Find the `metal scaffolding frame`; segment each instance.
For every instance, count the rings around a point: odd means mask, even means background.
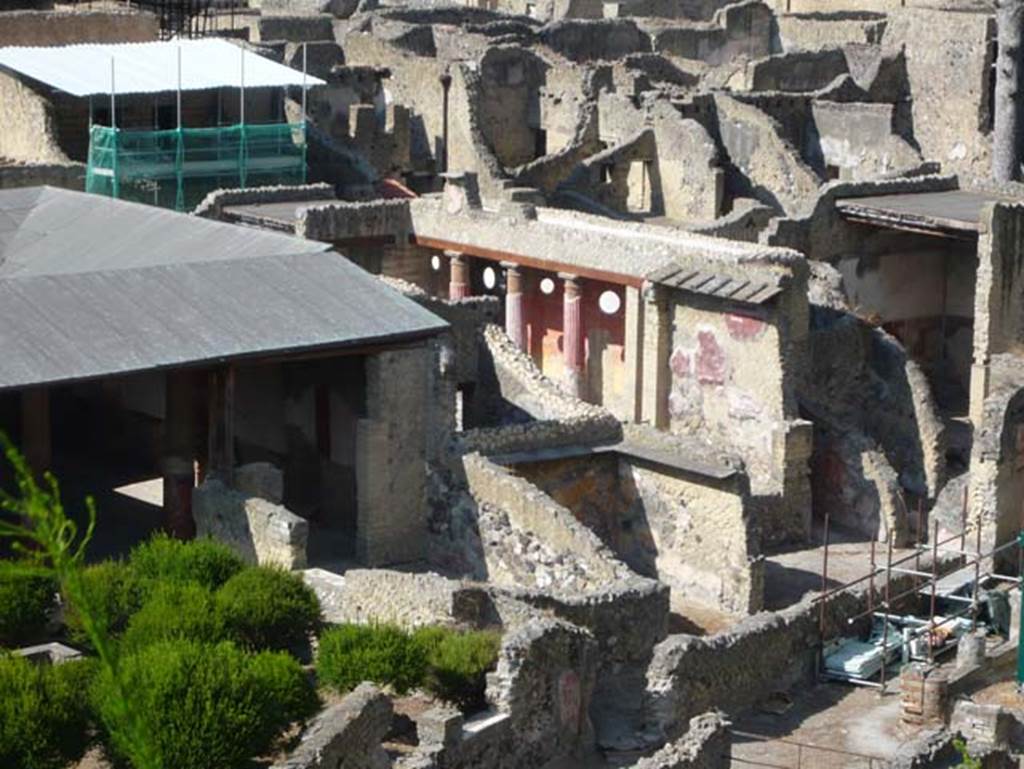
[[[878,563],[875,540],[871,540],[869,572],[858,578],[830,589],[828,583],[830,536],[830,519],[827,513],[824,522],[821,589],[815,600],[819,605],[819,634],[822,640],[822,652],[819,656],[819,672],[821,676],[879,688],[884,694],[886,685],[889,621],[897,616],[892,610],[900,601],[929,588],[929,617],[926,625],[901,641],[897,648],[901,649],[915,639],[927,634],[929,662],[934,662],[935,646],[933,640],[938,629],[961,617],[970,616],[972,630],[977,627],[979,608],[979,587],[987,579],[997,579],[1014,583],[1024,591],[1024,519],[1016,538],[982,553],[982,527],[980,522],[968,523],[968,496],[965,488],[961,513],[961,531],[940,541],[938,520],[933,522],[929,545],[923,535],[928,534],[924,525],[923,503],[919,501],[917,507],[917,522],[913,552],[894,561],[894,539],[891,533],[885,540],[886,554],[884,565]],[[824,649],[827,627],[826,607],[830,600],[849,589],[867,582],[867,609],[846,620],[847,626],[868,617],[882,619],[882,640],[881,669],[878,683],[824,671]],[[973,565],[974,572],[971,598],[947,596],[950,600],[967,601],[965,608],[936,622],[937,583],[948,574],[940,572],[939,555],[955,555],[960,557],[959,572]],[[1003,575],[988,571],[982,574],[982,562],[1013,548],[1017,549],[1017,576]],[[894,575],[909,575],[913,577],[913,587],[896,595],[892,595],[892,582]],[[931,571],[921,569],[921,556],[930,551]],[[1024,680],[1024,656],[1019,652],[1018,681]],[[876,603],[876,580],[879,576],[884,579],[881,585],[881,601]],[[968,534],[975,534],[975,550],[966,550]],[[947,547],[959,539],[959,547]],[[901,498],[904,512],[908,512],[905,501]],[[904,564],[914,563],[913,569]]]

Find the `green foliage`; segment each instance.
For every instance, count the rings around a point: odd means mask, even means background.
[[[88,595],[90,604],[110,634],[117,635],[124,631],[130,618],[142,606],[144,595],[143,586],[133,570],[121,561],[107,561],[84,568],[81,576],[83,588]],[[91,646],[80,615],[76,606],[71,605],[64,615],[71,641],[77,645]]]
[[[491,631],[456,632],[442,629],[439,634],[436,628],[428,632],[418,631],[414,636],[427,650],[428,671],[423,684],[425,689],[440,699],[447,701],[468,712],[483,708],[485,704],[486,673],[494,668],[497,659],[501,638],[499,633]]]
[[[211,592],[198,584],[180,584],[171,583],[156,586],[140,610],[131,617],[121,642],[125,650],[136,650],[162,640],[184,639],[211,643],[226,639],[224,624]]]
[[[342,692],[350,690],[364,680],[390,686],[400,694],[416,687],[422,687],[439,698],[452,703],[467,711],[483,706],[486,672],[495,666],[500,645],[500,634],[488,631],[461,632],[441,627],[424,627],[410,634],[391,625],[371,626],[347,624],[332,628],[321,636],[317,660],[317,671],[322,682]]]
[[[89,742],[88,734],[89,716],[87,699],[81,695],[86,689],[94,667],[89,661],[71,662],[55,666],[34,664],[21,656],[0,656],[0,766],[22,769],[60,769],[70,762],[80,758]]]
[[[195,582],[211,590],[217,589],[245,567],[244,561],[229,547],[210,538],[182,541],[161,533],[133,548],[128,562],[139,578],[164,583],[171,582],[182,583]]]
[[[390,686],[400,694],[420,685],[424,679],[427,663],[425,649],[399,628],[389,625],[370,626],[343,624],[326,631],[320,638],[316,664],[320,681],[341,692],[348,692],[364,680]]]
[[[47,623],[50,611],[54,606],[58,587],[56,581],[50,577],[25,574],[8,573],[0,576],[0,646],[16,647],[39,641]]]
[[[166,769],[135,709],[138,694],[125,686],[103,613],[93,605],[93,598],[83,579],[85,550],[93,534],[96,520],[95,504],[91,498],[85,499],[86,529],[80,531],[77,523],[66,514],[61,499],[59,485],[52,474],[45,473],[42,484],[38,483],[21,453],[0,432],[0,443],[13,474],[16,494],[0,489],[0,538],[10,543],[11,550],[24,556],[19,562],[0,559],[0,576],[25,575],[50,578],[58,583],[70,609],[78,613],[83,632],[97,655],[98,666],[108,678],[109,693],[105,724],[111,734],[115,734],[135,769]]]
[[[982,769],[982,765],[981,760],[971,757],[964,740],[958,738],[953,741],[954,747],[960,755],[962,760],[957,769]]]
[[[255,567],[240,572],[229,579],[217,593],[217,606],[230,637],[244,646],[255,649],[286,649],[302,643],[319,622],[320,606],[314,591],[305,584],[299,576],[277,568]]]
[[[138,693],[138,715],[161,760],[162,766],[175,769],[232,769],[245,766],[251,757],[267,751],[277,736],[292,722],[308,717],[318,705],[314,690],[296,660],[283,653],[247,654],[228,642],[213,645],[181,640],[158,642],[122,659],[121,673],[128,688]],[[92,693],[98,711],[107,719],[112,717],[111,706],[118,699],[110,674],[106,671],[98,677]],[[126,759],[132,747],[124,743],[120,734],[108,734],[107,743],[113,754]]]

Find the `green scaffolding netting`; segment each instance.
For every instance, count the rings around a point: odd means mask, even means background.
[[[304,123],[285,124],[240,125],[215,128],[152,130],[128,130],[99,125],[91,126],[85,191],[182,210],[191,210],[209,191],[220,188],[239,188],[284,184],[303,184],[306,180],[306,127]]]

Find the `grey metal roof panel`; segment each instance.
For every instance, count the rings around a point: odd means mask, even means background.
[[[0,304],[4,309],[0,333],[0,389],[238,358],[393,341],[432,334],[447,328],[447,323],[335,253],[320,253],[94,272],[67,276],[36,276],[0,281]]]
[[[6,241],[0,244],[0,278],[132,268],[167,264],[255,257],[274,254],[325,251],[329,245],[282,234],[235,226],[221,222],[186,216],[162,208],[54,188],[35,188],[38,194],[34,198],[20,190],[0,190],[0,232],[7,233]]]
[[[29,193],[0,191],[0,212],[19,227],[1,232],[0,256],[0,388],[11,388],[228,359],[394,341],[436,333],[447,327],[447,323],[331,250],[327,245],[82,193],[43,189],[25,214]]]

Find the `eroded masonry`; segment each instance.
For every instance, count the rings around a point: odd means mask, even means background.
[[[172,14],[157,0],[46,6],[0,2],[0,423],[36,467],[100,498],[99,555],[112,554],[155,528],[225,540],[248,560],[299,570],[321,599],[325,621],[498,628],[503,639],[482,712],[409,708],[402,698],[365,684],[318,715],[277,769],[495,769],[500,768],[955,767],[957,737],[988,767],[1015,766],[1024,749],[1024,699],[1015,693],[1024,503],[1024,187],[1018,181],[1024,138],[1009,179],[1001,172],[1006,113],[1021,97],[1006,97],[1005,3],[986,0],[494,0],[462,5],[393,0],[258,0],[193,4]]]

